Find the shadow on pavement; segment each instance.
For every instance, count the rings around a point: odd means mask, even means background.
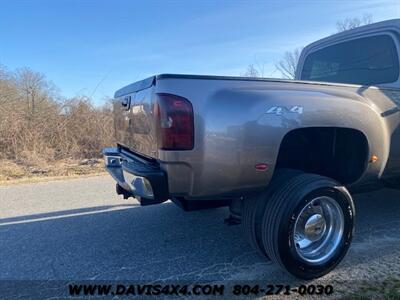
[[[0,262],[0,279],[116,279],[149,280],[174,278],[179,279],[190,279],[199,278],[219,280],[236,273],[252,269],[255,264],[264,264],[264,261],[253,252],[242,238],[239,226],[227,226],[222,223],[228,212],[224,208],[186,213],[170,202],[161,205],[144,207],[136,206],[128,209],[107,211],[98,213],[73,216],[73,212],[87,212],[91,209],[74,210],[41,215],[49,218],[35,221],[38,215],[28,216],[34,222],[24,223],[4,224],[4,222],[23,220],[24,217],[1,219],[0,232],[2,247],[2,258]],[[69,215],[64,219],[63,214]],[[97,208],[92,208],[95,213]]]
[[[49,219],[57,217],[59,218],[63,218],[80,215],[94,213],[105,212],[108,210],[115,210],[127,208],[132,208],[137,206],[140,204],[120,204],[116,205],[108,205],[75,209],[36,214],[20,216],[7,218],[0,218],[0,225],[8,225],[11,223],[24,223],[32,221],[32,222],[37,221],[42,221],[45,219]]]
[[[229,212],[224,208],[191,212],[185,212],[170,202],[161,205],[144,207],[133,205],[104,206],[42,214],[30,216],[1,219],[0,230],[1,248],[0,279],[41,279],[82,280],[87,279],[108,280],[210,280],[217,281],[229,279],[234,280],[279,280],[290,281],[294,279],[283,272],[270,262],[259,257],[250,248],[242,237],[240,226],[227,226],[222,223]],[[358,210],[356,243],[362,243],[367,233],[369,239],[378,239],[381,233],[372,234],[367,230],[383,226],[387,222],[399,222],[400,210],[399,192],[385,190],[383,191],[355,197]],[[389,233],[393,235],[399,247],[399,233],[389,228]],[[367,249],[362,259],[372,259]],[[351,256],[343,266],[353,265]],[[27,223],[17,222],[31,220]]]

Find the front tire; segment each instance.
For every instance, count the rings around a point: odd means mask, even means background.
[[[280,186],[273,194],[268,201],[264,211],[261,228],[262,232],[262,242],[265,250],[270,259],[298,278],[307,279],[317,278],[326,274],[338,265],[349,249],[354,231],[355,211],[353,200],[347,190],[333,179],[313,174],[300,174],[292,178]]]

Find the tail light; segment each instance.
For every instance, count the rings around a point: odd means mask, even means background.
[[[194,130],[193,109],[191,103],[185,98],[170,94],[162,93],[157,93],[157,100],[154,107],[154,111],[156,118],[157,137],[158,143],[158,148],[164,150],[189,150],[193,149],[194,143]]]

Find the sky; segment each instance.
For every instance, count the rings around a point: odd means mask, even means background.
[[[345,0],[271,1],[208,0],[186,1],[117,0],[111,1],[95,0],[26,0],[0,0],[0,64],[11,70],[27,67],[42,73],[58,87],[61,95],[67,97],[86,95],[99,105],[108,97],[112,97],[116,90],[128,84],[155,74],[168,73],[226,75],[238,76],[244,73],[249,64],[264,66],[264,77],[279,77],[280,73],[276,71],[275,64],[284,53],[336,32],[336,22],[349,17],[360,17],[370,13],[376,22],[400,17],[400,0]]]

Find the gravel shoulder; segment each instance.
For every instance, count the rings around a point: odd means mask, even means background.
[[[74,178],[101,175],[106,175],[103,160],[95,158],[96,159],[70,160],[66,160],[46,161],[42,160],[24,161],[0,159],[0,186],[27,183],[33,183],[58,180],[64,180]]]

